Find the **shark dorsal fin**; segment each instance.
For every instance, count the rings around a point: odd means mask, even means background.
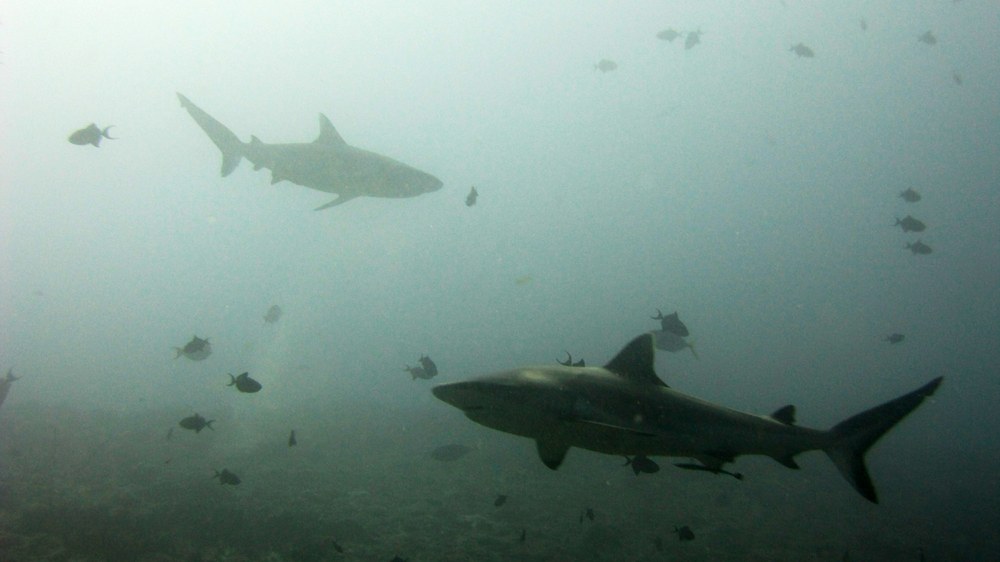
[[[655,357],[654,340],[652,333],[646,333],[635,338],[620,351],[610,362],[606,364],[605,368],[615,374],[632,382],[668,387],[656,374],[653,367]]]
[[[540,458],[545,465],[552,470],[556,470],[562,463],[568,451],[569,447],[566,443],[555,441],[544,441],[540,439],[536,441],[536,447]]]
[[[770,415],[771,418],[786,425],[795,425],[795,405],[787,405],[780,408]]]
[[[326,116],[322,114],[319,114],[320,133],[314,143],[332,146],[337,146],[346,145],[346,143]]]

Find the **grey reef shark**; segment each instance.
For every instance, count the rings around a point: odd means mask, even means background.
[[[943,380],[939,377],[911,392],[853,416],[825,431],[794,425],[794,406],[783,406],[768,417],[733,410],[683,394],[667,386],[654,372],[654,336],[648,333],[635,338],[604,367],[544,366],[520,368],[434,387],[434,396],[462,410],[469,419],[486,427],[535,440],[541,461],[552,470],[559,468],[571,446],[607,454],[630,457],[655,455],[694,458],[706,472],[727,473],[721,468],[741,455],[766,455],[789,468],[798,469],[794,456],[807,451],[823,450],[833,462],[843,477],[866,499],[877,504],[877,494],[864,462],[865,453],[877,440],[934,393]]]
[[[223,156],[221,176],[229,176],[244,158],[250,161],[256,170],[263,168],[271,170],[271,184],[285,180],[309,188],[339,195],[336,199],[315,209],[320,210],[339,205],[357,197],[407,198],[438,190],[444,185],[436,177],[388,157],[348,145],[325,115],[319,115],[320,133],[315,141],[307,143],[270,144],[252,136],[250,142],[242,142],[231,130],[194,104],[182,94],[178,93],[180,103],[219,149]]]

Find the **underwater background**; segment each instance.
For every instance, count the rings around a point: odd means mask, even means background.
[[[11,0],[0,9],[0,372],[16,375],[0,408],[0,560],[175,561],[480,560],[994,560],[1000,549],[1000,69],[1000,3],[986,0],[678,2],[146,2]],[[637,476],[618,458],[573,448],[558,472],[544,468],[531,441],[478,426],[431,394],[432,385],[571,356],[602,366],[636,335],[657,328],[656,310],[680,312],[698,352],[658,353],[657,372],[675,390],[759,415],[794,403],[802,426],[824,428],[944,375],[940,390],[875,446],[866,457],[881,503],[860,498],[821,452],[803,454],[796,472],[763,457],[740,457],[733,466],[745,480],[671,468]],[[348,143],[400,160],[442,179],[443,189],[408,199],[364,197],[314,213],[331,195],[271,178],[246,162],[220,178],[220,152],[178,104],[180,91],[246,141],[311,142],[325,113]],[[111,129],[99,147],[67,143],[67,136],[92,122]],[[213,354],[200,362],[174,356],[195,335],[210,341]],[[402,368],[431,355],[441,374],[415,381]],[[264,388],[244,395],[225,384],[246,371]],[[211,430],[186,431],[177,422],[196,413],[214,421]],[[461,459],[439,460],[431,452],[450,443],[469,447]],[[924,232],[904,232],[893,222],[911,214],[927,224]],[[225,467],[242,483],[228,487],[212,476]],[[906,249],[919,240],[934,250],[925,256]],[[273,304],[284,312],[275,323],[262,319]],[[685,525],[696,539],[681,542],[674,530]],[[923,196],[912,204],[899,196],[907,188]],[[474,207],[464,203],[472,185],[480,195]],[[673,42],[656,36],[668,28],[681,33]]]

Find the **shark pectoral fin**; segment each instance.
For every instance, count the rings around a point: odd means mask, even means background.
[[[562,463],[569,449],[569,445],[565,443],[556,441],[548,441],[536,440],[536,447],[540,458],[547,467],[553,470],[557,470]]]
[[[338,198],[328,203],[318,207],[313,210],[318,211],[323,210],[332,207],[337,206],[356,197],[353,195],[349,195],[341,194]]]

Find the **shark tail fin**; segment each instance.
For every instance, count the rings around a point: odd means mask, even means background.
[[[223,177],[228,176],[239,164],[242,159],[244,151],[244,145],[231,130],[197,106],[182,94],[178,93],[178,97],[182,106],[203,130],[222,153],[223,159],[221,173]]]
[[[830,430],[832,441],[824,450],[834,463],[841,474],[862,496],[873,503],[878,503],[877,495],[872,481],[865,465],[864,456],[868,449],[899,422],[922,403],[924,399],[932,395],[941,383],[944,377],[938,377],[925,385],[909,393],[853,416],[838,424]]]

